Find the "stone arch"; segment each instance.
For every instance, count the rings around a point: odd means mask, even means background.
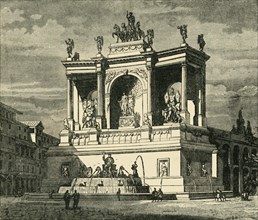
[[[109,72],[108,75],[114,75],[106,78],[105,83],[106,84],[105,88],[105,92],[106,94],[110,94],[111,90],[111,88],[113,84],[116,80],[118,78],[124,75],[126,76],[127,75],[136,77],[141,82],[143,89],[143,90],[147,90],[147,78],[141,77],[140,76],[137,72],[136,70],[129,70],[131,71],[126,70],[122,70],[122,71],[113,72]],[[146,72],[148,71],[146,70],[145,70]]]
[[[110,89],[110,103],[108,109],[110,116],[110,128],[118,129],[118,127],[125,126],[126,128],[128,121],[130,125],[132,121],[135,127],[141,126],[141,120],[143,117],[143,113],[145,113],[143,93],[144,92],[142,83],[137,76],[131,75],[122,75],[115,77]],[[132,112],[128,114],[124,115],[124,113],[120,104],[123,96],[128,97],[131,95],[132,96],[135,104],[133,110],[133,114]],[[119,123],[123,121],[127,123],[123,123]],[[138,116],[138,119],[135,117]],[[123,115],[123,119],[121,118]]]
[[[233,149],[233,165],[239,165],[239,153],[240,149],[238,145],[235,145]]]
[[[111,128],[110,120],[111,114],[111,100],[112,102],[111,91],[112,87],[117,79],[122,76],[132,76],[137,78],[140,82],[142,86],[143,96],[144,103],[143,104],[143,113],[147,113],[147,92],[148,72],[146,68],[142,68],[129,69],[119,70],[111,70],[107,71],[105,82],[105,110],[106,114],[107,128]]]

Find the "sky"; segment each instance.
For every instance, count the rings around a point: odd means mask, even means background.
[[[89,59],[97,54],[97,49],[94,37],[101,35],[104,39],[103,55],[108,56],[108,46],[116,41],[111,35],[114,24],[120,24],[127,21],[126,16],[126,11],[133,11],[136,21],[140,21],[142,30],[154,29],[154,50],[158,51],[180,46],[181,38],[177,26],[183,24],[188,24],[188,34],[187,43],[191,46],[198,49],[197,36],[202,33],[206,42],[204,50],[211,57],[206,66],[207,82],[206,86],[207,96],[207,114],[208,126],[229,130],[236,121],[239,109],[243,106],[243,115],[246,121],[250,120],[253,128],[253,132],[257,134],[258,120],[258,76],[257,65],[258,59],[257,40],[257,2],[252,0],[143,0],[120,1],[116,0],[54,1],[0,1],[1,54],[0,61],[0,100],[24,113],[18,117],[22,120],[41,120],[47,133],[57,136],[63,127],[63,120],[66,116],[66,82],[65,69],[60,61],[67,58],[65,39],[73,38],[75,45],[74,51],[80,52],[80,59]]]

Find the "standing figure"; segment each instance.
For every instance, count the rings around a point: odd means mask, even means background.
[[[165,162],[164,161],[161,165],[161,170],[160,174],[161,178],[163,176],[168,176],[168,168]]]
[[[118,201],[120,201],[120,199],[121,191],[119,187],[118,190],[116,194],[117,194]]]
[[[135,24],[134,26],[135,22],[135,18],[133,14],[133,12],[128,12],[127,10],[127,16],[126,16],[128,20],[128,26],[130,26],[133,30],[135,28]]]
[[[78,207],[80,196],[79,191],[78,193],[76,189],[73,195],[72,194],[73,200],[73,209],[78,209]]]
[[[152,29],[148,29],[147,32],[147,40],[150,47],[152,47],[153,43],[154,34],[154,30]]]
[[[71,196],[68,190],[67,189],[63,197],[63,198],[65,202],[65,209],[69,209],[69,205],[71,197]]]
[[[204,40],[204,36],[205,35],[202,34],[198,35],[197,43],[199,44],[199,50],[202,51],[203,51],[205,44],[206,44]]]
[[[136,32],[135,23],[135,18],[133,14],[133,12],[129,12],[127,11],[128,27],[128,41],[135,40],[137,40]]]
[[[127,114],[130,115],[134,115],[134,108],[135,104],[134,97],[131,92],[128,96],[128,109]]]
[[[68,38],[68,40],[65,40],[66,45],[67,43],[67,48],[68,58],[71,58],[73,47],[74,49],[74,41],[72,39]]]
[[[136,161],[133,162],[135,163],[133,163],[131,168],[133,171],[133,177],[139,178],[137,177],[139,177],[138,174],[138,169],[137,171],[138,166]]]
[[[180,25],[182,26],[178,26],[177,29],[180,29],[180,33],[182,37],[184,45],[186,42],[186,38],[188,37],[187,34],[187,25]]]
[[[157,201],[161,201],[162,203],[163,199],[163,193],[160,187],[157,194]]]
[[[156,189],[155,187],[152,193],[152,202],[156,202],[157,201],[158,193]]]
[[[127,115],[128,107],[128,96],[123,93],[123,94],[120,101],[119,100],[122,115],[125,116]]]
[[[93,39],[97,42],[97,45],[98,53],[101,54],[102,49],[104,41],[103,36],[96,36],[98,37]]]

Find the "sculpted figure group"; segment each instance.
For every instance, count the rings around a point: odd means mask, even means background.
[[[126,95],[124,92],[123,94],[120,101],[119,102],[121,111],[121,115],[124,116],[130,116],[134,115],[135,111],[134,113],[135,100],[133,95],[131,94],[133,93],[129,93],[129,95]]]
[[[174,89],[171,87],[166,93],[164,97],[165,102],[167,106],[166,107],[162,112],[162,114],[164,118],[164,122],[173,122],[178,123],[182,122],[182,117],[180,116],[181,106],[180,99],[180,95],[178,91],[175,93]]]
[[[83,122],[83,124],[82,128],[85,128],[96,127],[96,111],[97,101],[96,99],[94,100],[84,100],[83,105],[83,110],[84,110],[82,122]]]
[[[117,44],[119,41],[124,42],[133,41],[147,38],[147,41],[150,46],[153,44],[154,33],[153,29],[149,29],[147,32],[147,34],[146,36],[144,32],[140,27],[140,21],[136,22],[136,25],[135,22],[135,17],[133,14],[133,12],[128,12],[127,10],[127,15],[128,25],[127,25],[124,23],[121,24],[121,29],[116,23],[114,26],[114,32],[112,33],[112,37],[117,37]]]

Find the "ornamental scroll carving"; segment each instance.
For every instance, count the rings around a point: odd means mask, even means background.
[[[135,68],[133,69],[128,69],[116,71],[111,71],[107,72],[106,77],[105,84],[109,84],[116,76],[121,75],[126,75],[132,73],[137,74],[138,76],[146,81],[148,81],[148,77],[147,70],[144,68]]]

